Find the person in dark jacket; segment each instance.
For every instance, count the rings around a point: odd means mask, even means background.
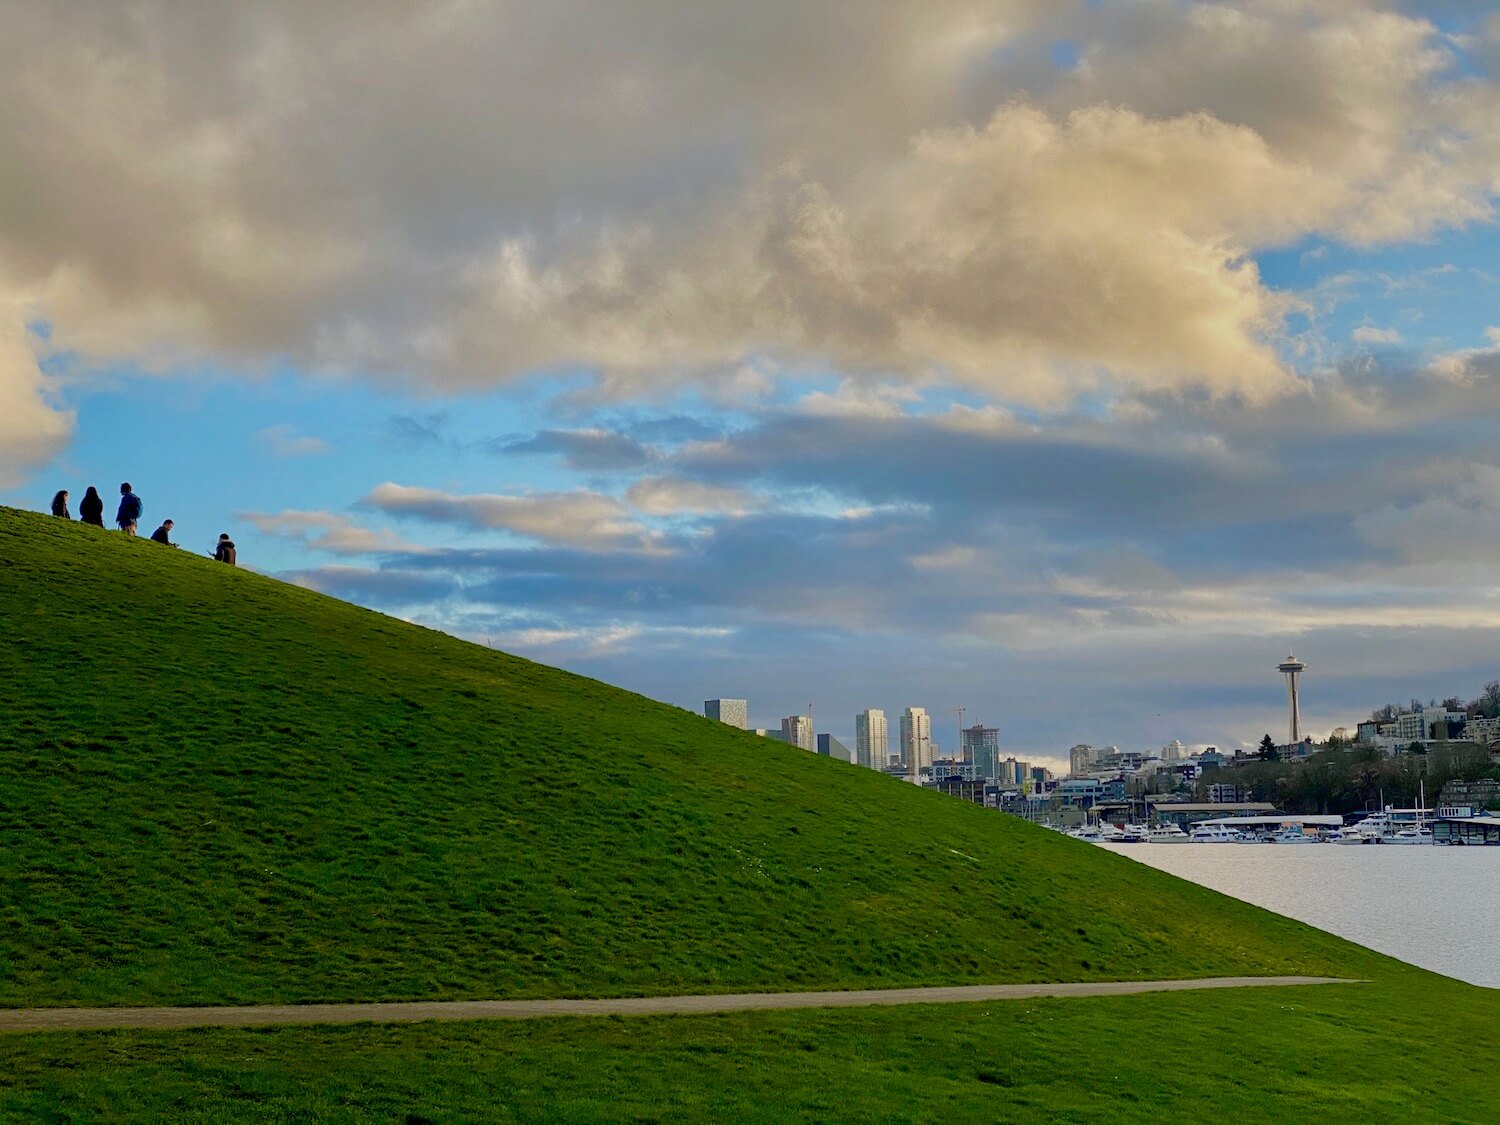
[[[55,495],[52,501],[51,512],[53,516],[65,519],[71,519],[68,505],[69,491],[60,489]]]
[[[80,520],[84,523],[103,528],[103,513],[104,507],[102,499],[94,486],[88,486],[84,497],[80,503]]]
[[[117,524],[122,531],[131,536],[136,534],[137,524],[143,510],[143,505],[139,497],[133,493],[131,485],[127,482],[120,485],[121,500],[117,513]]]
[[[155,542],[169,546],[178,546],[170,541],[170,533],[174,526],[174,521],[170,519],[166,519],[152,534],[150,538]]]
[[[216,548],[214,556],[215,561],[223,562],[232,566],[236,566],[236,546],[226,533],[221,533]]]

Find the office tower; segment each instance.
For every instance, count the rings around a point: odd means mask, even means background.
[[[998,728],[986,728],[980,723],[962,730],[962,746],[960,757],[974,764],[976,777],[988,779],[997,777],[996,770],[998,766],[1000,745]]]
[[[1288,658],[1278,666],[1278,670],[1286,676],[1289,707],[1289,745],[1294,745],[1301,740],[1300,724],[1299,679],[1306,665],[1289,652]]]
[[[908,775],[914,779],[918,777],[922,769],[930,767],[932,762],[931,719],[923,707],[906,707],[900,718],[900,733],[902,762],[907,767]]]
[[[854,755],[845,744],[830,734],[825,733],[816,735],[817,753],[822,756],[828,756],[844,762],[853,762]]]
[[[814,751],[815,746],[811,721],[807,715],[792,715],[782,720],[782,739],[790,745],[797,746],[805,750]]]
[[[742,699],[712,699],[704,701],[704,713],[705,717],[742,729],[748,729],[748,710],[747,701]]]
[[[855,715],[856,752],[858,764],[877,769],[884,769],[889,763],[887,719],[882,709],[868,709]]]

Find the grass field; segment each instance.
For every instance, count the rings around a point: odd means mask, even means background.
[[[1500,997],[1426,976],[1401,983],[972,1005],[717,1016],[177,1033],[34,1034],[17,1045],[0,1039],[0,1116],[14,1120],[338,1121],[799,1121],[1166,1122],[1490,1122],[1499,1108],[1492,1041]]]
[[[1367,974],[1377,959],[1323,934],[1010,818],[734,730],[652,701],[181,552],[41,516],[0,509],[0,838],[0,1004],[219,1003],[576,995],[1266,973]]]
[[[1290,973],[1371,978],[1371,984],[1077,1000],[715,1016],[227,1031],[0,1034],[0,1119],[34,1121],[866,1120],[879,1121],[1493,1121],[1495,994],[1435,977],[1095,848],[896,781],[744,734],[637,696],[139,540],[0,508],[0,1006],[520,997]]]

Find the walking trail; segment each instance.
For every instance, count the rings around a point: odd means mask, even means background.
[[[0,1009],[0,1032],[142,1028],[245,1027],[288,1025],[511,1019],[577,1016],[690,1014],[825,1007],[885,1006],[924,1003],[958,1003],[1060,997],[1114,996],[1154,992],[1272,986],[1362,983],[1344,978],[1287,976],[1279,977],[1233,977],[1175,980],[955,986],[842,991],[660,996],[636,998],[357,1003],[214,1007],[153,1007]]]

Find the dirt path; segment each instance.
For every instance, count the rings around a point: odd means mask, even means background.
[[[0,1031],[78,1030],[134,1028],[251,1027],[282,1025],[512,1019],[572,1016],[694,1014],[757,1010],[975,1002],[1053,997],[1116,996],[1151,992],[1359,982],[1339,978],[1289,976],[1285,977],[1235,977],[1180,980],[991,985],[839,991],[668,996],[639,998],[357,1003],[229,1007],[152,1007],[0,1009]]]

